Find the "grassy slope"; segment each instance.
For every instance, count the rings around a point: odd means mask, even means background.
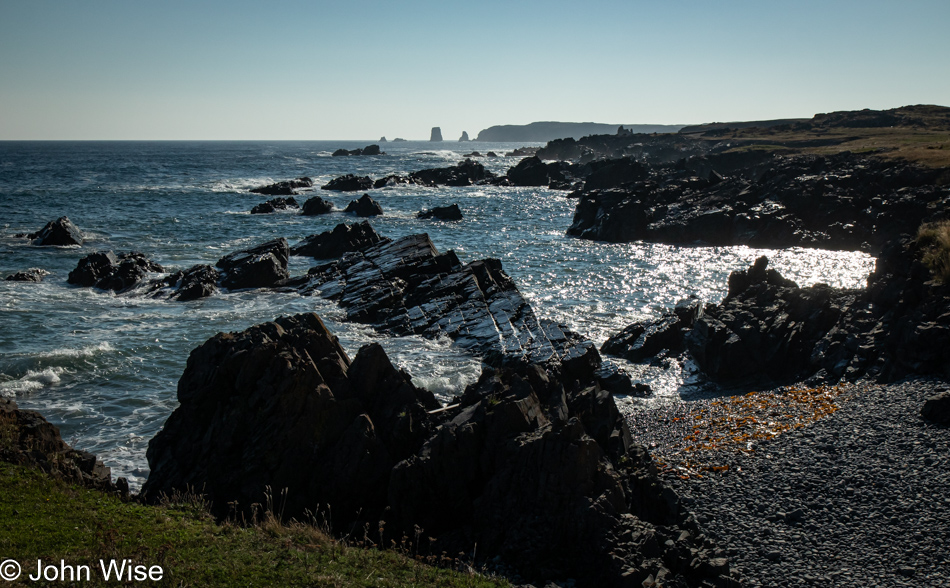
[[[180,504],[161,508],[123,502],[101,493],[56,481],[35,470],[0,462],[0,559],[15,558],[24,568],[19,584],[34,584],[25,580],[29,572],[35,574],[37,558],[57,565],[62,558],[68,565],[90,565],[93,585],[98,584],[98,559],[132,559],[137,564],[163,566],[164,581],[144,583],[174,586],[419,586],[474,587],[508,586],[504,583],[424,565],[396,552],[342,546],[311,526],[268,523],[250,528],[214,523],[199,505]]]

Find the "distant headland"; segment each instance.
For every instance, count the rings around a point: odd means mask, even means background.
[[[480,131],[474,141],[497,142],[545,142],[561,138],[571,137],[577,139],[584,136],[600,134],[615,134],[620,126],[635,133],[674,133],[680,130],[685,125],[631,124],[610,124],[586,122],[564,122],[545,121],[535,122],[525,125],[496,125]]]

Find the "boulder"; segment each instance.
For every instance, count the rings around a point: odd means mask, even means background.
[[[442,136],[440,127],[432,127],[430,135],[430,142],[440,142],[444,140]]]
[[[275,198],[259,204],[253,207],[250,214],[262,214],[273,213],[279,210],[296,209],[300,208],[298,202],[293,198]]]
[[[345,175],[332,180],[321,188],[325,190],[344,191],[359,191],[373,188],[373,180],[367,176],[360,177],[352,174]]]
[[[269,185],[251,189],[250,192],[266,195],[279,196],[285,196],[296,195],[299,188],[308,188],[313,186],[313,182],[311,178],[307,177],[301,177],[293,180],[279,182]]]
[[[84,257],[80,260],[76,268],[69,273],[67,283],[84,287],[93,287],[104,290],[110,290],[117,293],[125,292],[139,285],[150,272],[164,272],[164,268],[160,265],[149,260],[145,254],[137,252],[131,252],[117,255],[110,251],[99,251]]]
[[[227,289],[267,288],[276,286],[278,282],[289,277],[288,266],[289,246],[285,238],[281,238],[261,244],[255,247],[230,254],[217,261],[216,266],[225,274],[220,284]]]
[[[163,285],[167,287],[161,294],[156,294],[151,297],[162,296],[182,302],[194,300],[211,296],[216,290],[216,283],[222,276],[215,268],[205,264],[200,264],[183,271],[176,272],[165,279]]]
[[[547,167],[537,156],[523,158],[516,166],[508,169],[507,176],[511,184],[517,186],[547,186],[549,182]]]
[[[364,147],[362,150],[362,155],[366,156],[375,155],[379,155],[384,154],[381,152],[380,145],[375,144]]]
[[[32,244],[36,246],[58,246],[81,245],[84,241],[84,236],[81,230],[65,216],[63,216],[54,221],[47,223],[43,228],[36,232],[26,235],[26,237],[32,240]]]
[[[442,207],[434,207],[431,209],[421,211],[417,214],[417,218],[424,219],[429,219],[434,218],[439,220],[452,221],[459,221],[463,219],[460,207],[456,204]]]
[[[368,194],[365,194],[357,200],[350,202],[344,210],[347,213],[352,213],[360,217],[365,217],[378,216],[383,214],[382,208],[377,201],[371,198]]]
[[[50,273],[46,271],[38,268],[32,268],[27,270],[16,272],[3,278],[7,281],[30,282],[41,282],[44,276]]]
[[[302,208],[302,214],[305,216],[315,216],[330,213],[333,209],[333,203],[316,196],[307,199]]]
[[[950,424],[950,392],[945,390],[927,399],[924,404],[921,410],[921,417],[929,421],[939,424]]]
[[[380,237],[368,222],[364,221],[350,225],[343,223],[338,225],[331,231],[309,236],[290,248],[290,255],[307,256],[319,259],[337,258],[348,252],[360,251],[380,243],[389,242],[388,238]]]

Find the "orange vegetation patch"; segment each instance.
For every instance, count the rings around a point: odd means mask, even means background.
[[[783,433],[806,426],[837,411],[845,399],[846,393],[854,393],[854,386],[837,385],[812,388],[788,387],[701,402],[691,403],[687,409],[674,414],[658,415],[653,424],[667,433],[649,445],[663,474],[682,478],[701,477],[706,472],[720,472],[730,470],[735,455],[755,451],[759,442],[771,439]],[[641,436],[633,433],[647,442],[650,435]]]

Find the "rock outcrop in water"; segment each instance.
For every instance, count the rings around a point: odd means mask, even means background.
[[[38,231],[28,234],[19,234],[18,237],[25,237],[32,240],[32,244],[36,246],[58,246],[81,245],[84,241],[84,236],[81,230],[65,216],[63,216],[54,221],[51,221]]]
[[[162,266],[150,260],[145,254],[138,252],[130,252],[117,255],[111,251],[99,251],[84,257],[80,260],[76,268],[69,273],[67,281],[71,284],[83,287],[93,287],[118,293],[126,292],[142,283],[149,273],[166,271]]]
[[[421,170],[411,173],[409,178],[412,183],[428,186],[438,186],[442,185],[455,187],[472,185],[495,177],[493,173],[488,170],[480,163],[467,159],[454,166]]]
[[[290,255],[306,256],[318,259],[326,259],[337,258],[349,252],[359,251],[381,243],[388,243],[390,239],[380,236],[367,221],[349,225],[342,223],[336,226],[333,230],[309,236],[290,248]]]
[[[481,561],[500,562],[511,572],[533,581],[574,579],[580,586],[642,586],[659,578],[666,586],[736,586],[722,552],[700,534],[671,489],[661,482],[645,448],[635,445],[611,397],[594,386],[567,386],[561,372],[532,365],[488,371],[467,389],[459,405],[441,409],[431,394],[414,386],[407,374],[395,368],[377,343],[361,348],[352,362],[315,314],[277,319],[239,333],[219,334],[193,351],[178,386],[179,406],[149,445],[147,454],[151,472],[142,492],[151,502],[175,490],[202,489],[217,516],[249,512],[254,504],[264,504],[267,487],[283,497],[283,513],[290,518],[332,510],[332,522],[337,532],[353,532],[371,524],[385,544],[403,536],[428,538],[417,547],[421,554],[472,552]]]
[[[64,442],[57,427],[50,423],[36,411],[21,410],[12,399],[0,397],[0,461],[38,468],[53,477],[92,488],[128,496],[129,488],[126,478],[119,478],[113,483],[110,469],[93,454],[73,448]]]
[[[440,127],[432,127],[430,135],[430,142],[442,142],[443,140]]]
[[[642,362],[663,348],[675,353],[685,348],[705,374],[714,381],[729,384],[777,384],[812,378],[823,381],[869,377],[890,381],[914,374],[950,375],[950,285],[932,280],[929,270],[920,262],[920,251],[915,242],[908,240],[887,245],[864,290],[839,289],[820,284],[803,289],[767,267],[768,259],[760,258],[750,269],[730,275],[728,296],[718,305],[706,305],[701,314],[692,314],[673,322],[667,317],[648,325],[632,325],[607,341],[601,351]],[[663,335],[656,345],[649,346],[650,332]]]
[[[299,209],[300,207],[296,200],[293,198],[275,198],[254,206],[250,212],[253,214],[267,214],[276,212],[280,210]]]
[[[468,135],[467,131],[463,131],[458,141],[461,142],[466,142],[470,141],[469,135]]]
[[[270,241],[249,249],[230,254],[222,258],[216,263],[216,267],[222,271],[223,275],[221,286],[230,289],[261,288],[275,287],[279,282],[289,277],[288,267],[289,247],[288,242],[283,238]]]
[[[590,362],[591,371],[599,365],[601,359],[590,342],[549,320],[539,319],[495,258],[462,264],[452,250],[440,255],[426,233],[379,244],[345,256],[338,261],[312,268],[309,272],[309,283],[300,287],[304,294],[318,291],[321,296],[335,300],[346,310],[347,319],[372,325],[383,331],[399,335],[415,334],[430,338],[447,336],[464,348],[483,354],[538,361]]]
[[[372,179],[366,176],[357,176],[353,174],[347,174],[332,180],[322,187],[323,190],[344,191],[359,191],[371,189],[373,185]]]
[[[369,196],[369,194],[365,194],[357,200],[351,201],[343,211],[347,213],[352,213],[360,217],[369,217],[383,215],[383,210],[380,204]]]
[[[50,273],[40,268],[31,268],[24,271],[19,271],[9,275],[4,278],[5,281],[30,282],[38,283],[42,281],[44,276]]]
[[[381,155],[386,153],[381,152],[379,145],[375,144],[353,150],[339,149],[333,152],[332,156],[336,157],[341,156],[360,156]],[[385,142],[385,138],[384,136],[380,142]]]
[[[316,196],[307,199],[302,208],[301,214],[305,216],[315,216],[330,213],[333,209],[333,203]]]
[[[924,221],[946,215],[950,205],[950,189],[935,181],[944,172],[902,162],[862,157],[846,153],[826,157],[810,155],[788,157],[754,153],[729,153],[680,161],[676,166],[648,167],[631,160],[619,160],[604,170],[625,165],[630,173],[602,175],[594,171],[587,179],[568,234],[584,238],[614,242],[642,240],[675,244],[740,245],[768,248],[800,246],[829,249],[874,251],[903,233],[912,233]]]
[[[434,207],[430,209],[424,210],[417,213],[417,218],[422,219],[434,219],[450,221],[458,221],[462,220],[463,216],[458,204],[450,204],[452,205],[441,207]]]
[[[307,177],[302,177],[292,180],[279,182],[269,185],[251,189],[250,192],[266,195],[279,196],[290,196],[298,194],[297,189],[302,188],[308,188],[313,186],[313,182],[311,178]]]

